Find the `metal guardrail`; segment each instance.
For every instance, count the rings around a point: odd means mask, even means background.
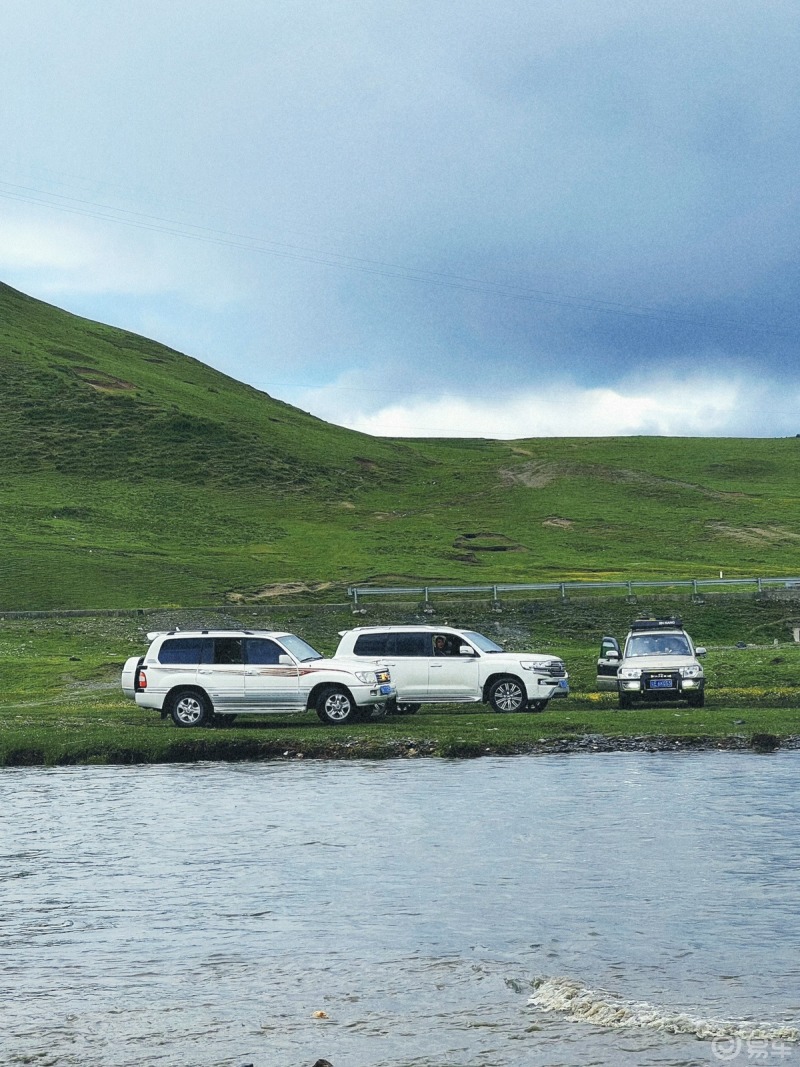
[[[448,585],[405,587],[350,586],[346,592],[356,606],[360,599],[368,597],[384,597],[401,595],[422,597],[424,603],[429,603],[431,595],[450,594],[456,595],[477,594],[490,595],[493,601],[499,601],[501,593],[518,592],[558,592],[563,600],[567,600],[569,592],[580,590],[616,589],[625,591],[628,596],[633,596],[636,589],[677,588],[688,588],[695,596],[703,587],[754,586],[759,593],[769,586],[800,589],[800,577],[758,578],[655,580],[631,580],[618,582],[600,581],[478,585],[474,586],[452,586]]]

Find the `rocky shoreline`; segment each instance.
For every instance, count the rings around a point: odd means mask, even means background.
[[[782,738],[772,734],[738,735],[722,738],[696,736],[679,738],[654,735],[627,737],[610,737],[600,734],[586,734],[572,738],[556,738],[501,745],[466,742],[462,744],[450,742],[443,746],[439,742],[419,738],[391,739],[378,744],[350,741],[326,745],[324,752],[310,751],[306,748],[295,751],[287,750],[280,755],[285,759],[321,759],[452,758],[479,758],[485,756],[502,756],[548,754],[609,753],[639,752],[656,753],[666,752],[741,751],[768,753],[780,750],[800,750],[800,734]]]

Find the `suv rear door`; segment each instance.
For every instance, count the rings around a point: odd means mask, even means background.
[[[212,637],[204,642],[202,659],[197,669],[197,681],[209,695],[216,711],[223,713],[236,711],[245,702],[244,669],[244,638],[240,636]]]
[[[428,669],[433,653],[431,633],[408,631],[365,632],[357,637],[354,647],[354,655],[361,657],[378,658],[389,667],[392,682],[397,690],[397,700],[401,702],[421,702],[429,700],[428,691]]]

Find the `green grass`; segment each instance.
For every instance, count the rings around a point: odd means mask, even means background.
[[[800,540],[800,440],[671,439],[665,438],[542,439],[512,442],[378,439],[331,426],[150,340],[71,315],[0,285],[0,501],[0,611],[219,604],[298,584],[339,600],[347,584],[483,584],[587,579],[690,578],[797,575]]]
[[[726,616],[719,605],[706,610],[707,632],[723,633],[724,642],[711,646],[706,661],[708,692],[706,708],[692,710],[682,705],[656,705],[620,712],[613,695],[594,692],[594,671],[598,641],[591,639],[598,619],[586,619],[576,606],[525,604],[499,618],[472,609],[472,624],[504,640],[509,648],[544,648],[563,654],[570,672],[572,695],[540,714],[496,715],[480,704],[422,708],[418,714],[336,728],[322,725],[315,715],[242,717],[232,727],[182,730],[121,696],[119,674],[123,660],[147,647],[143,629],[214,624],[209,617],[176,612],[169,616],[17,620],[0,622],[0,765],[175,762],[202,759],[465,757],[533,751],[590,750],[603,746],[676,747],[751,745],[761,734],[784,740],[800,737],[800,646],[784,642],[737,649],[729,640],[741,632],[742,620]],[[248,625],[286,627],[302,633],[326,653],[335,648],[337,630],[353,624],[346,607],[306,606],[250,619]],[[631,608],[611,599],[587,607],[613,630],[616,616]],[[564,634],[566,612],[572,612],[572,635]],[[780,604],[770,607],[779,626]]]

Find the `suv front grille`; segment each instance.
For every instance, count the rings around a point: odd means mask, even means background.
[[[543,669],[552,676],[557,677],[562,677],[566,676],[566,670],[564,662],[559,660],[555,660],[543,665]]]

